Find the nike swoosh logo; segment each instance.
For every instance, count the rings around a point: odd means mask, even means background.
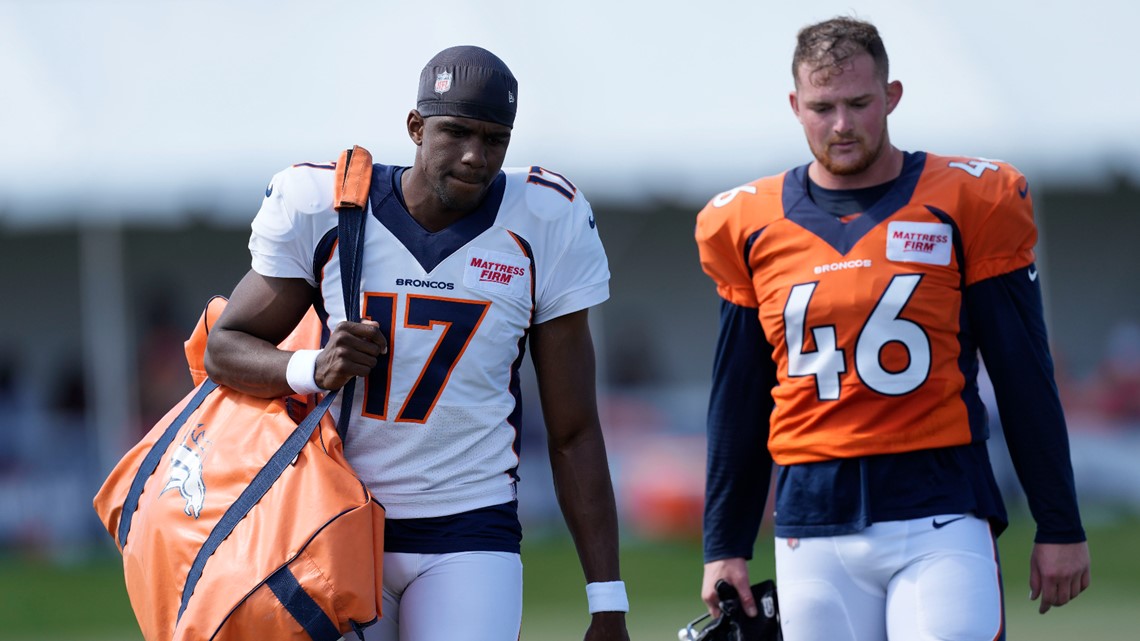
[[[1036,281],[1036,280],[1038,276],[1038,271],[1035,269],[1030,269],[1027,273],[1030,280],[1031,281]]]
[[[1026,182],[1024,186],[1018,188],[1018,192],[1021,198],[1024,199],[1026,198],[1029,192],[1028,182]]]
[[[591,229],[594,229],[596,226],[596,222],[594,217],[590,216],[588,223]]]
[[[273,185],[271,182],[267,187],[265,191],[265,197],[270,197],[272,193],[273,189]]]
[[[936,518],[932,520],[932,525],[935,529],[939,529],[957,521],[963,520],[965,517],[964,515],[944,521],[940,522]]]

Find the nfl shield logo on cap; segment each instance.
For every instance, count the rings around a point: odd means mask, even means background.
[[[437,73],[434,87],[434,91],[441,94],[450,91],[452,84],[452,73],[444,71],[446,72]]]

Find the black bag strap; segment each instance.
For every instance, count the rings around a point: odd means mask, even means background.
[[[267,578],[266,584],[291,616],[298,622],[313,641],[337,641],[343,637],[338,628],[310,595],[306,591],[286,564]]]
[[[360,302],[360,288],[367,202],[372,172],[371,155],[361,147],[355,146],[343,153],[338,163],[337,177],[339,186],[335,205],[339,213],[338,224],[338,252],[341,268],[342,292],[347,320],[356,323],[361,321]],[[341,410],[337,426],[338,433],[343,443],[346,443],[356,382],[354,378],[343,386]]]

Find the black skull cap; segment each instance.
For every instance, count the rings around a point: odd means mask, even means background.
[[[424,118],[443,115],[477,119],[513,127],[517,106],[517,81],[505,63],[491,52],[476,46],[456,46],[445,49],[434,56],[425,66],[421,73],[416,108]]]

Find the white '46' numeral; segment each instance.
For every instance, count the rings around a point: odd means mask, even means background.
[[[997,171],[999,167],[986,159],[975,159],[964,163],[956,161],[949,162],[948,166],[961,169],[978,179],[987,170],[992,170]]]
[[[862,382],[873,390],[884,395],[897,396],[912,392],[925,382],[929,374],[931,362],[930,341],[922,327],[912,321],[899,317],[922,278],[919,274],[896,275],[886,289],[860,331],[855,347],[855,370]],[[792,286],[784,311],[785,337],[788,347],[788,375],[792,377],[815,376],[819,400],[839,400],[841,390],[840,377],[846,370],[845,350],[838,346],[835,325],[811,327],[815,351],[804,352],[805,327],[808,307],[817,282]],[[883,366],[880,356],[882,349],[891,343],[900,343],[908,352],[908,365],[900,371],[890,371]]]
[[[822,326],[811,329],[816,348],[814,352],[803,352],[804,330],[808,305],[817,283],[809,283],[793,286],[784,310],[785,338],[788,348],[788,374],[792,377],[815,375],[818,395],[821,400],[838,400],[840,395],[840,375],[846,371],[844,351],[837,347],[835,326]]]

